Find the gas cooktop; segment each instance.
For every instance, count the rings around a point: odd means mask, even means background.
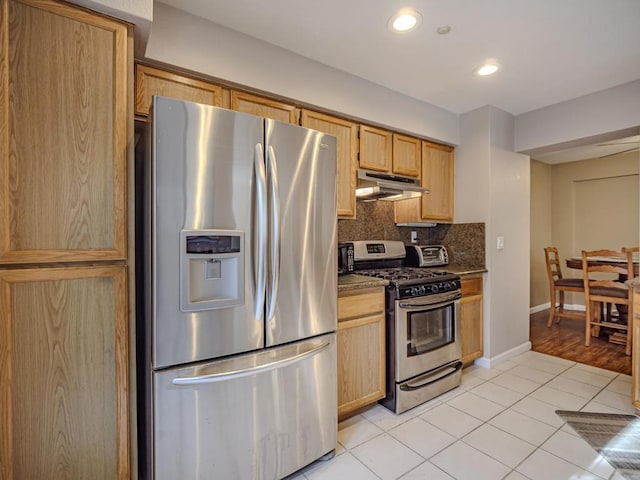
[[[460,279],[459,275],[447,273],[449,272],[427,270],[423,268],[409,267],[398,267],[386,269],[357,270],[355,273],[362,275],[385,279],[389,281],[389,287],[397,292],[396,296],[399,298],[405,298],[454,291],[460,289]]]
[[[412,267],[394,267],[392,268],[381,268],[358,270],[358,274],[380,278],[396,282],[400,282],[404,280],[437,280],[444,276],[450,275],[447,272],[430,270],[424,268]]]

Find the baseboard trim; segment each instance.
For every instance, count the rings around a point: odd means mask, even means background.
[[[531,343],[532,342],[528,341],[496,356],[491,358],[483,356],[483,357],[476,359],[474,363],[479,366],[485,368],[491,368],[512,358],[528,351],[531,350]]]
[[[539,312],[550,308],[550,302],[535,306],[530,308],[529,313],[534,314]],[[565,304],[565,309],[572,310],[585,311],[586,307],[584,305],[576,304]]]
[[[532,307],[530,307],[529,314],[533,314],[550,308],[550,302],[546,302],[546,303]]]

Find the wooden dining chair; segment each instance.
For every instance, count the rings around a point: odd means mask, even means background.
[[[633,274],[633,255],[631,251],[623,252],[612,250],[597,250],[593,251],[582,251],[582,261],[587,321],[585,333],[585,346],[589,346],[592,335],[598,336],[601,326],[622,331],[617,336],[613,333],[612,338],[623,337],[627,355],[631,355],[631,342],[632,330],[628,325],[633,313],[632,289],[623,281]],[[608,303],[625,306],[618,311],[626,310],[626,315],[620,315],[618,320],[603,317],[601,306]],[[609,261],[602,261],[604,256]]]
[[[552,327],[554,317],[559,324],[560,318],[570,318],[586,320],[586,316],[585,312],[577,310],[569,310],[565,309],[565,292],[574,292],[579,293],[584,292],[584,283],[583,279],[569,278],[563,278],[558,251],[557,247],[544,247],[547,272],[550,290],[550,308],[547,326]]]

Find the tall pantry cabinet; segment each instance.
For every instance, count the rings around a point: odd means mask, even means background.
[[[129,479],[129,318],[128,301],[127,170],[132,132],[132,32],[128,25],[68,4],[47,0],[0,0],[0,273],[0,479]]]

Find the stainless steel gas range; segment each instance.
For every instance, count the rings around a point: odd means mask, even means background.
[[[402,413],[460,385],[462,364],[460,360],[460,276],[438,269],[405,266],[405,245],[400,241],[356,241],[354,245],[354,273],[386,279],[390,282],[386,289],[386,397],[379,402],[396,413]]]

